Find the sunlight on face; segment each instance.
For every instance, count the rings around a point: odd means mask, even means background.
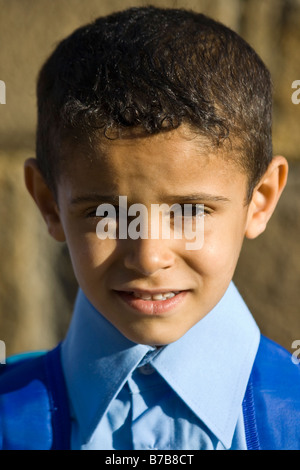
[[[81,154],[75,155],[72,165],[72,178],[66,170],[57,189],[60,215],[76,276],[81,287],[94,306],[117,328],[127,337],[135,342],[149,344],[167,344],[179,338],[214,307],[222,297],[232,278],[244,238],[248,208],[245,204],[247,188],[247,177],[237,166],[223,157],[221,153],[208,152],[208,147],[201,144],[200,139],[192,138],[184,128],[152,136],[100,141],[92,159],[83,159]],[[185,239],[150,237],[134,239],[106,238],[102,240],[97,237],[96,228],[100,220],[96,213],[100,204],[110,204],[118,210],[119,196],[127,196],[128,205],[142,204],[150,211],[152,204],[199,204],[204,208],[204,244],[199,250],[187,250]]]

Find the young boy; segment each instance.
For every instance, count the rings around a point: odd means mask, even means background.
[[[40,72],[38,86],[37,158],[25,162],[25,177],[27,188],[41,211],[52,237],[67,243],[75,273],[80,287],[70,328],[63,342],[52,351],[34,357],[28,356],[2,368],[0,383],[0,440],[3,449],[103,449],[107,450],[300,449],[300,434],[297,426],[300,415],[300,371],[286,351],[261,335],[251,315],[232,282],[244,237],[255,238],[264,231],[286,183],[288,164],[282,156],[272,157],[271,124],[271,88],[269,72],[261,60],[248,44],[228,28],[202,15],[182,9],[134,8],[102,18],[79,29],[59,44]],[[170,208],[155,224],[152,209]],[[164,216],[171,230],[163,237]],[[201,236],[194,247],[190,235]]]

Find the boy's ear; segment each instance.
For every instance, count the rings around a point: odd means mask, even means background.
[[[247,238],[251,239],[255,238],[263,232],[277,204],[283,190],[286,184],[288,172],[288,164],[286,159],[281,156],[274,157],[269,165],[267,170],[257,186],[254,189],[251,201],[249,205],[247,223],[245,234]]]
[[[47,225],[50,234],[56,241],[65,241],[65,234],[61,223],[59,211],[53,192],[50,190],[39,170],[35,159],[31,158],[26,160],[24,166],[24,170],[25,182],[27,189],[33,198],[39,209]]]

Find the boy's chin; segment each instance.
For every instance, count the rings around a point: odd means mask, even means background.
[[[145,330],[145,329],[140,330],[139,328],[132,329],[120,332],[125,336],[131,341],[137,344],[142,344],[151,346],[156,347],[161,347],[173,343],[179,339],[185,334],[187,330],[185,329],[181,331],[181,330],[168,329],[168,331],[161,331],[165,328],[153,328]]]

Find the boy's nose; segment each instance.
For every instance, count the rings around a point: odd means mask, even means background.
[[[160,270],[169,268],[173,266],[175,259],[175,254],[171,249],[167,240],[147,238],[149,239],[143,239],[131,240],[129,249],[125,256],[124,261],[125,267],[146,276],[152,275]]]

